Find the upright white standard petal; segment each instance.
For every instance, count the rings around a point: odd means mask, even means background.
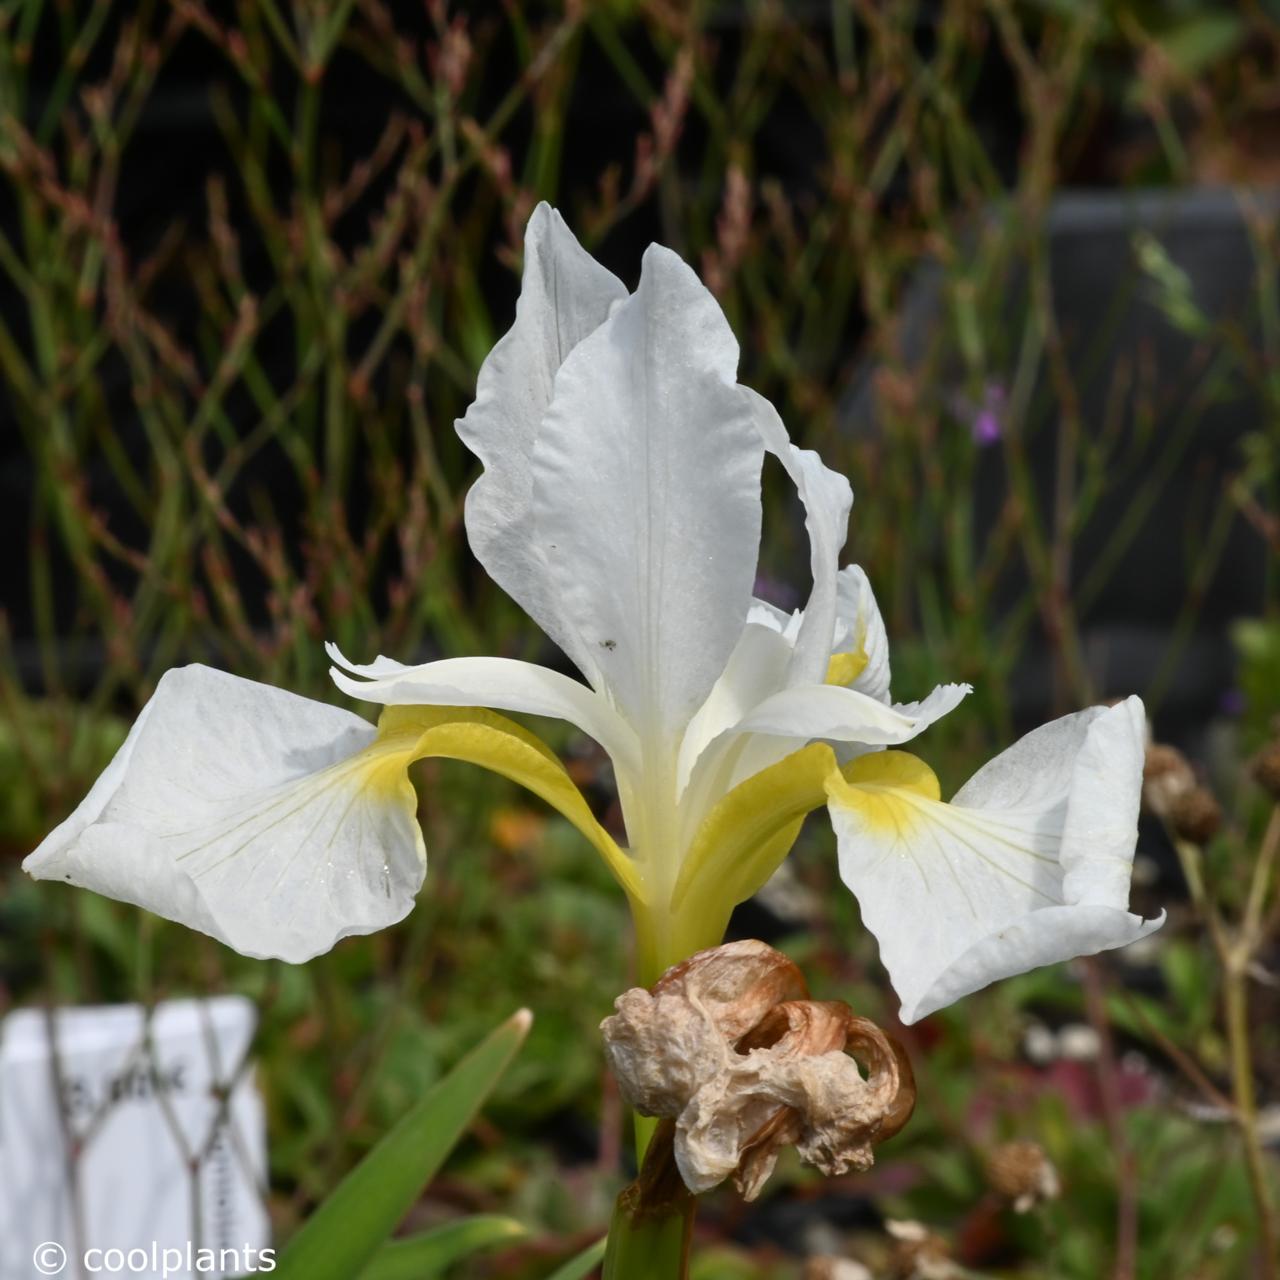
[[[635,770],[639,765],[639,752],[635,732],[604,698],[574,679],[539,665],[512,659],[489,657],[463,657],[407,666],[380,655],[373,663],[364,665],[349,662],[332,642],[325,649],[336,665],[329,672],[336,685],[350,696],[382,705],[481,707],[562,719],[575,725],[603,747],[620,771]]]
[[[201,666],[191,666],[166,672],[117,755],[78,809],[24,861],[24,869],[37,878],[67,881],[137,905],[211,935],[246,955],[300,962],[328,949],[341,937],[380,930],[406,916],[424,877],[425,855],[416,818],[416,800],[401,765],[381,759],[372,726],[349,712]]]
[[[759,484],[764,449],[736,377],[737,345],[715,299],[674,253],[654,245],[645,254],[639,287],[563,363],[533,451],[535,521],[539,543],[545,548],[564,614],[591,648],[610,696],[641,737],[646,753],[668,755],[672,775],[680,735],[721,674],[744,627],[755,573],[761,517]]]
[[[864,757],[828,782],[829,809],[838,840],[841,876],[859,899],[864,922],[878,939],[881,957],[902,1003],[901,1017],[908,1024],[998,979],[1047,964],[1124,945],[1158,928],[1164,919],[1145,921],[1128,911],[1129,876],[1134,850],[1143,756],[1143,710],[1136,696],[1112,708],[1095,708],[1057,720],[1029,734],[978,772],[948,805],[940,801],[935,777],[916,758],[893,752]]]
[[[826,467],[816,453],[793,446],[773,405],[753,391],[745,390],[757,428],[767,449],[779,459],[796,487],[803,506],[810,547],[812,585],[790,661],[787,684],[817,683],[825,679],[836,618],[839,554],[845,542],[853,495],[847,478]]]
[[[625,286],[581,247],[558,213],[544,202],[535,209],[526,231],[522,286],[514,324],[488,355],[478,375],[476,399],[456,427],[460,437],[486,468],[467,495],[465,518],[469,545],[489,574],[558,644],[590,680],[596,677],[595,657],[574,624],[563,616],[548,572],[545,547],[538,537],[533,511],[531,460],[539,423],[550,402],[556,373],[575,346],[605,320],[612,305],[628,295]]]

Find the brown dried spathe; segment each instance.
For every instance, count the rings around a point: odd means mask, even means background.
[[[914,1085],[904,1052],[873,1023],[855,1016],[845,1003],[811,1001],[802,975],[792,962],[764,944],[750,939],[701,952],[667,972],[651,990],[631,989],[615,1002],[616,1013],[601,1024],[606,1051],[625,1100],[644,1114],[675,1119],[674,1156],[685,1185],[698,1194],[732,1176],[746,1200],[757,1196],[784,1145],[795,1144],[800,1157],[830,1175],[870,1166],[874,1145],[901,1129],[914,1105]]]

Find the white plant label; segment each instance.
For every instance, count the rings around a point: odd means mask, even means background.
[[[56,1275],[88,1280],[97,1275],[156,1278],[226,1277],[274,1270],[268,1219],[260,1190],[267,1176],[263,1104],[246,1058],[256,1022],[254,1006],[242,997],[226,996],[207,1000],[178,1000],[156,1005],[150,1016],[138,1005],[15,1011],[0,1023],[0,1280]]]

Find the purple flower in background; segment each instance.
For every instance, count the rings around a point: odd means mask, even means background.
[[[1006,393],[1002,384],[988,382],[984,388],[982,404],[969,412],[971,437],[979,447],[987,447],[998,442],[1003,434]]]
[[[753,595],[786,612],[792,611],[801,604],[801,597],[793,585],[763,573],[758,573],[753,586]]]
[[[1004,384],[997,382],[986,382],[983,387],[980,401],[976,402],[962,392],[956,391],[951,398],[951,410],[956,420],[967,428],[974,443],[980,448],[986,448],[999,442],[1003,435],[1006,422],[1006,390]]]
[[[1219,710],[1223,715],[1234,718],[1244,714],[1248,706],[1247,700],[1243,692],[1237,688],[1231,688],[1223,692],[1219,700]]]

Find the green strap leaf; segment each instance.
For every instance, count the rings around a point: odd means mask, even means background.
[[[525,1235],[525,1227],[514,1219],[493,1215],[478,1215],[445,1224],[405,1239],[394,1240],[383,1246],[361,1274],[360,1280],[432,1280],[454,1263],[482,1250],[509,1243]]]
[[[597,1266],[603,1261],[607,1243],[607,1237],[598,1241],[565,1263],[549,1276],[546,1280],[583,1280]]]
[[[533,1018],[525,1009],[508,1019],[419,1100],[346,1177],[289,1242],[278,1259],[276,1280],[349,1280],[362,1274],[462,1136],[524,1041]]]

